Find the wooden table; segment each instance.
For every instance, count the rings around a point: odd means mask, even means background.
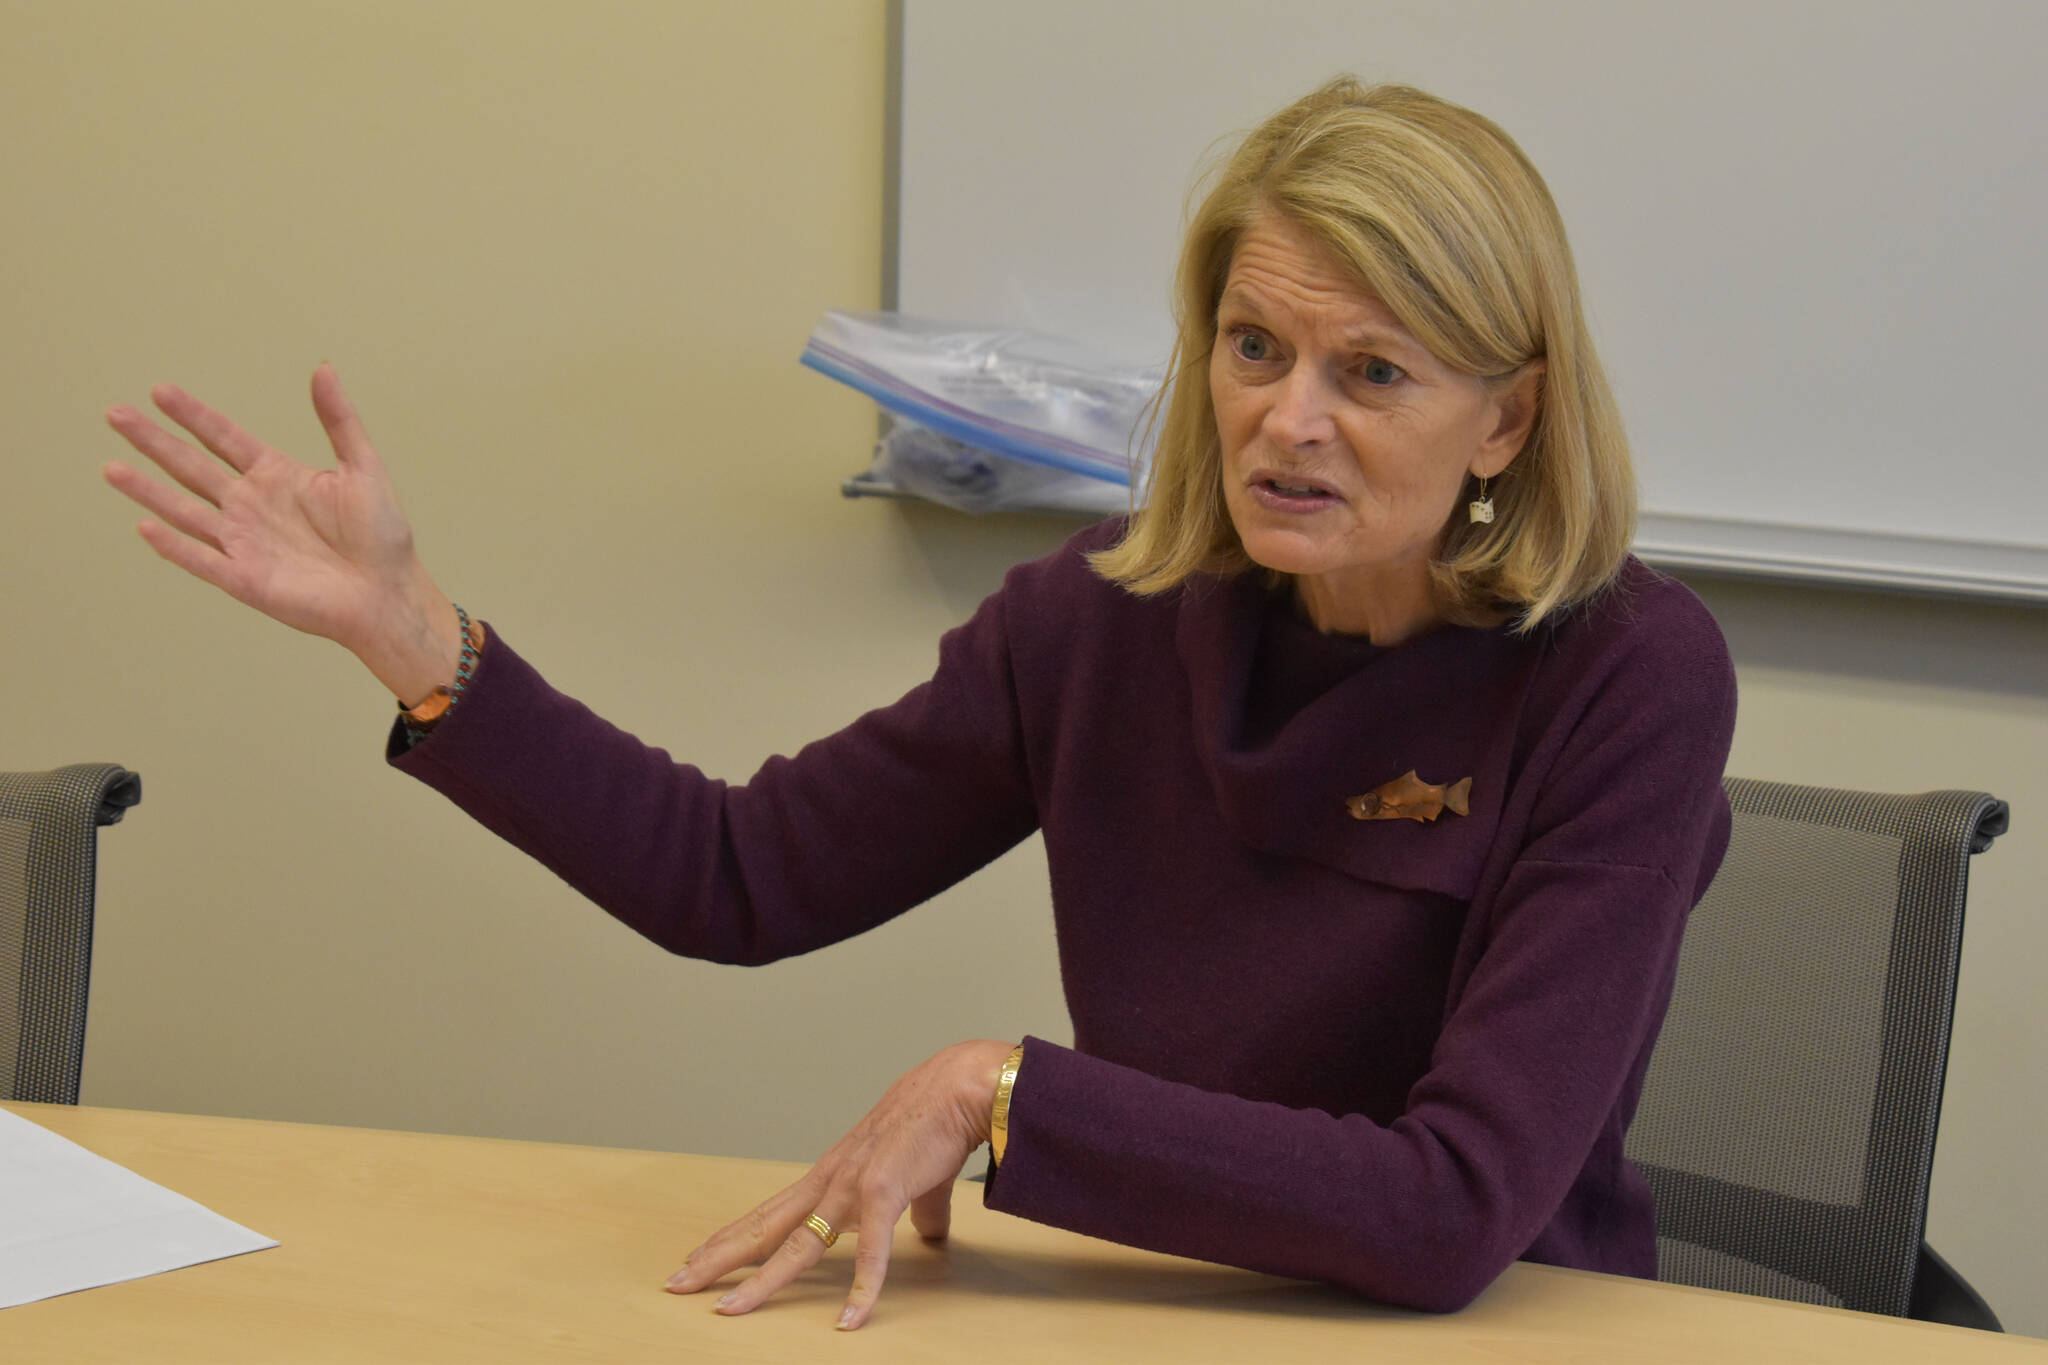
[[[784,1163],[102,1109],[16,1104],[7,1108],[282,1242],[278,1248],[0,1311],[0,1357],[11,1362],[175,1362],[878,1361],[971,1365],[1007,1361],[1458,1362],[1729,1362],[2048,1361],[2047,1342],[1518,1263],[1464,1312],[1435,1317],[1364,1303],[1341,1291],[1123,1248],[984,1211],[976,1185],[961,1186],[950,1243],[928,1247],[903,1223],[881,1304],[869,1326],[849,1335],[831,1328],[850,1279],[851,1238],[804,1278],[752,1315],[727,1320],[709,1311],[715,1295],[669,1296],[659,1285],[698,1240],[790,1180],[802,1167]]]

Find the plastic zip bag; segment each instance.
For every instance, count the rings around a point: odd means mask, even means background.
[[[824,315],[805,347],[801,363],[868,395],[905,421],[878,448],[875,475],[889,477],[882,465],[915,470],[953,486],[954,496],[934,499],[974,510],[1044,504],[1052,481],[1003,468],[1012,461],[1124,489],[1141,484],[1151,456],[1144,418],[1164,379],[1163,370],[1122,365],[1069,340],[1020,329],[980,328],[889,313],[834,313]],[[1128,492],[1119,492],[1113,509],[1083,496],[1077,510],[1117,510],[1128,505]],[[1006,483],[1020,495],[1011,499],[1001,492]]]
[[[867,474],[851,483],[848,493],[859,493],[864,483],[901,491],[965,512],[1018,511],[1076,512],[1107,517],[1131,510],[1131,487],[1045,465],[1011,458],[956,440],[905,418],[896,418],[890,431],[877,443],[874,460]]]

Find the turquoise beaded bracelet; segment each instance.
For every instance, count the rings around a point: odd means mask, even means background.
[[[418,707],[406,708],[401,699],[399,706],[409,748],[423,740],[433,727],[446,717],[460,700],[472,678],[479,654],[470,618],[461,604],[453,604],[459,623],[461,647],[453,686],[437,687],[434,696]],[[414,714],[445,695],[446,701],[434,713],[423,719]]]

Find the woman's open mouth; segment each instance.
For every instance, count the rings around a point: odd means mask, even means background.
[[[1254,499],[1262,507],[1278,511],[1300,513],[1318,511],[1337,505],[1340,500],[1332,489],[1320,482],[1275,476],[1254,478],[1249,487]]]

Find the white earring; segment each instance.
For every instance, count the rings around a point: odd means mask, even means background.
[[[1479,497],[1468,504],[1469,521],[1476,524],[1490,524],[1494,519],[1495,511],[1493,501],[1486,493],[1487,478],[1480,475],[1481,488]]]

